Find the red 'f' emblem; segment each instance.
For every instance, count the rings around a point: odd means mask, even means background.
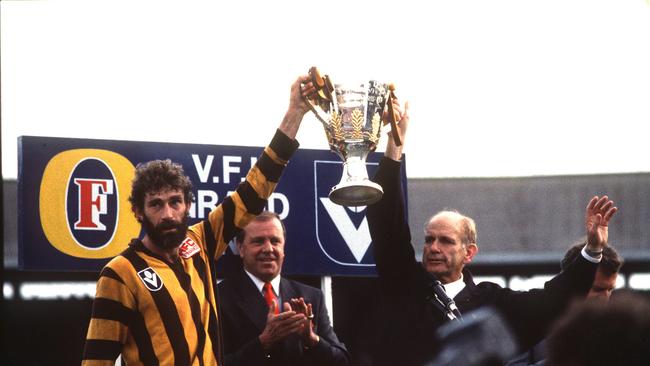
[[[78,187],[78,196],[79,194],[78,204],[79,220],[74,224],[74,228],[78,230],[106,230],[106,226],[100,221],[100,214],[107,214],[107,195],[113,194],[113,181],[104,179],[95,179],[75,178],[74,182]]]

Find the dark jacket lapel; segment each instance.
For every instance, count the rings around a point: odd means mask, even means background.
[[[263,297],[249,276],[242,270],[239,276],[233,278],[237,282],[236,285],[238,295],[237,304],[242,310],[245,315],[253,322],[260,332],[264,329],[268,312],[268,308]]]
[[[283,340],[280,347],[282,348],[286,358],[296,357],[302,354],[301,353],[302,343],[296,335],[293,335]],[[280,294],[282,302],[286,302],[290,303],[291,298],[298,298],[303,296],[291,282],[281,277],[280,286]],[[306,298],[305,301],[309,301]]]
[[[287,280],[281,277],[280,286],[280,296],[282,300],[282,302],[288,302],[290,303],[291,298],[298,298],[302,295],[296,291],[296,290],[292,284]],[[284,311],[284,308],[281,308],[281,311]]]

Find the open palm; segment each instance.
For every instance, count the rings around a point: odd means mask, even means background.
[[[585,219],[585,224],[587,232],[588,244],[591,249],[599,251],[607,245],[608,235],[608,227],[609,221],[618,209],[614,206],[614,202],[606,196],[600,197],[594,196],[590,201],[586,208]]]

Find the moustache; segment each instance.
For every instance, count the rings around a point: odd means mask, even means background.
[[[182,227],[184,223],[170,220],[171,221],[164,221],[157,225],[156,228],[157,230],[162,231],[172,229],[178,229]]]

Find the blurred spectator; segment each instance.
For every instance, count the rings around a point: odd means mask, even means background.
[[[549,335],[547,343],[549,360],[549,364],[555,366],[582,365],[606,365],[645,366],[650,365],[650,302],[642,296],[629,292],[615,295],[609,303],[598,301],[584,301],[575,303],[569,310],[555,325]]]
[[[615,287],[619,271],[623,264],[623,259],[612,246],[608,246],[603,249],[602,258],[598,266],[593,283],[586,298],[593,300],[601,300],[608,301]],[[542,341],[524,353],[509,361],[506,366],[519,366],[530,365],[541,366],[546,364],[546,342]],[[561,262],[561,269],[564,270],[580,255],[581,251],[585,244],[586,239],[585,239],[569,248]]]

